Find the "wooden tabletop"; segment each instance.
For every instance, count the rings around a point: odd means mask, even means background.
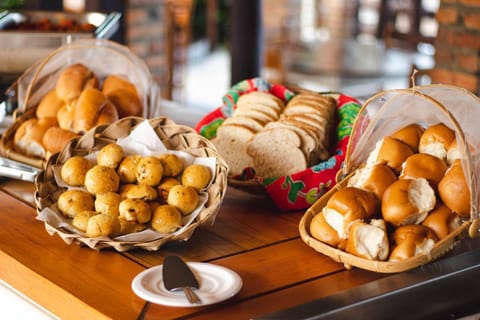
[[[67,319],[173,319],[177,318],[200,319],[249,319],[313,300],[380,278],[386,275],[355,269],[346,271],[343,266],[318,253],[306,245],[299,237],[298,224],[304,212],[281,212],[274,205],[271,200],[263,196],[256,196],[229,187],[214,225],[197,228],[189,241],[168,243],[155,252],[137,250],[121,253],[111,249],[97,251],[74,244],[68,245],[58,235],[51,236],[47,233],[42,222],[35,219],[36,213],[33,201],[34,184],[12,180],[3,180],[0,184],[0,226],[0,278],[59,317]],[[232,298],[217,304],[201,307],[168,307],[150,303],[136,296],[131,288],[131,282],[137,274],[149,267],[162,264],[163,257],[169,254],[177,254],[187,261],[207,262],[229,268],[240,275],[243,285],[239,293]]]

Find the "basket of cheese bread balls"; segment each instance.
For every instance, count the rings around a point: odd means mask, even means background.
[[[402,272],[425,264],[444,255],[459,241],[468,236],[475,237],[479,231],[478,194],[477,187],[480,181],[480,129],[475,123],[476,116],[480,116],[480,99],[467,90],[447,85],[430,85],[381,92],[367,100],[363,106],[354,124],[343,169],[337,177],[338,183],[306,211],[299,224],[299,231],[304,242],[317,251],[326,255],[350,268],[356,267],[377,272],[388,273]]]
[[[0,152],[6,157],[41,168],[44,166],[49,156],[60,151],[68,141],[82,134],[97,125],[107,124],[128,116],[150,117],[157,100],[157,89],[145,64],[125,47],[108,40],[90,39],[79,40],[59,48],[29,68],[15,83],[15,92],[19,107],[15,110],[13,124],[5,131],[0,142]]]
[[[126,117],[110,124],[99,125],[70,141],[61,152],[50,157],[44,170],[37,176],[35,198],[38,213],[37,219],[44,222],[47,231],[51,234],[57,234],[67,243],[79,243],[95,249],[111,247],[119,252],[137,248],[153,251],[168,241],[186,241],[199,225],[213,223],[224,196],[227,184],[227,166],[210,141],[200,136],[191,128],[177,124],[165,117],[158,117],[147,120],[140,117]]]

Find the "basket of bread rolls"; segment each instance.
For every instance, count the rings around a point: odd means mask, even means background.
[[[150,117],[157,100],[157,91],[148,69],[143,62],[125,47],[108,40],[96,39],[79,40],[59,48],[32,66],[16,81],[15,85],[18,107],[15,111],[13,124],[5,131],[0,142],[0,151],[3,156],[38,167],[43,168],[49,156],[60,151],[68,141],[82,134],[97,125],[111,123],[123,117],[131,116]]]
[[[339,172],[337,185],[311,206],[305,213],[299,225],[301,237],[307,245],[349,268],[354,267],[385,273],[401,272],[423,265],[444,255],[466,236],[475,237],[479,231],[478,194],[476,187],[479,183],[480,165],[480,129],[475,123],[476,116],[480,116],[480,99],[467,90],[447,85],[429,85],[381,92],[367,100],[354,124],[343,169]]]
[[[335,177],[343,162],[353,122],[361,106],[356,100],[343,94],[330,92],[320,93],[296,87],[294,88],[269,82],[261,78],[254,78],[242,81],[232,87],[222,98],[223,104],[203,118],[196,126],[196,130],[202,135],[210,139],[229,166],[229,185],[256,195],[263,195],[272,199],[277,207],[282,210],[295,210],[306,209],[335,184]]]
[[[77,243],[96,249],[111,247],[118,251],[124,251],[132,249],[156,250],[169,241],[187,241],[197,226],[213,223],[224,196],[227,184],[227,166],[210,141],[200,136],[191,128],[177,124],[165,117],[158,117],[147,120],[140,117],[126,117],[111,124],[100,125],[71,140],[62,151],[50,157],[44,170],[39,173],[36,180],[35,200],[38,214],[37,219],[44,222],[47,231],[52,235],[57,234],[67,243]]]

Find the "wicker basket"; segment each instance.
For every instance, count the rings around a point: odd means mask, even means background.
[[[227,188],[227,166],[210,141],[200,136],[191,128],[176,124],[171,120],[165,117],[159,117],[148,120],[137,117],[127,117],[112,124],[99,126],[89,131],[82,137],[71,141],[61,153],[55,155],[48,160],[46,167],[37,177],[36,182],[35,200],[38,214],[47,208],[55,210],[58,197],[65,189],[58,186],[55,179],[54,166],[63,164],[66,160],[75,155],[85,156],[98,150],[108,143],[114,142],[118,139],[126,137],[139,125],[145,121],[149,123],[166,148],[170,150],[184,151],[195,157],[215,157],[215,171],[210,185],[206,191],[208,199],[195,219],[179,233],[163,236],[159,234],[158,238],[148,241],[125,241],[108,238],[96,239],[87,238],[67,228],[53,226],[50,222],[45,221],[46,230],[51,234],[57,234],[67,243],[76,242],[97,249],[112,247],[118,251],[124,251],[136,248],[152,251],[157,250],[165,243],[170,241],[187,240],[198,226],[202,224],[213,223],[221,204]]]
[[[393,273],[405,271],[422,265],[437,259],[448,251],[459,241],[466,236],[475,237],[479,231],[479,222],[478,201],[480,196],[477,191],[477,186],[480,181],[480,129],[475,123],[480,115],[480,99],[471,93],[463,89],[455,87],[442,85],[430,85],[401,90],[392,90],[379,93],[368,100],[363,106],[353,128],[342,173],[338,175],[339,182],[327,193],[318,200],[306,211],[299,224],[299,229],[302,240],[308,245],[317,251],[330,257],[334,260],[342,263],[348,268],[354,267],[384,273]],[[464,155],[462,163],[471,195],[471,206],[470,219],[463,221],[461,225],[445,238],[436,243],[433,249],[427,254],[420,254],[406,260],[397,262],[381,261],[373,261],[364,259],[328,245],[314,238],[310,233],[310,223],[315,215],[321,213],[331,196],[337,191],[347,186],[348,180],[359,166],[366,161],[367,157],[374,148],[377,141],[404,126],[413,122],[422,124],[426,126],[440,122],[444,123],[455,131],[457,142]]]

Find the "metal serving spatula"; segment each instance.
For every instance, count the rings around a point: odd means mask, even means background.
[[[170,291],[174,291],[183,290],[187,298],[190,303],[201,303],[200,298],[194,293],[193,289],[199,289],[199,284],[193,273],[188,266],[180,257],[176,256],[166,256],[164,259],[162,271],[162,275],[165,288]]]

